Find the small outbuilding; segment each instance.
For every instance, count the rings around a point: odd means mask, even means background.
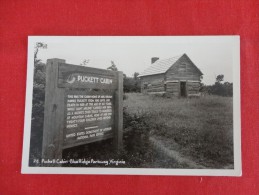
[[[201,79],[203,74],[200,70],[191,60],[186,54],[182,54],[184,55],[177,56],[167,59],[160,59],[154,56],[151,60],[151,66],[149,67],[142,73],[139,76],[141,80],[141,93],[166,93],[175,96],[185,97],[192,96],[198,96],[200,87]]]

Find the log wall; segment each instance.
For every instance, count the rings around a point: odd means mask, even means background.
[[[142,93],[149,92],[147,93],[154,92],[165,92],[164,79],[165,78],[164,74],[159,74],[155,75],[145,76],[141,78],[141,91]]]
[[[187,85],[187,94],[189,95],[194,94],[198,94],[199,92],[200,87],[200,83],[198,82],[188,82]]]
[[[165,77],[166,81],[175,80],[187,80],[200,81],[200,78],[201,74],[195,66],[186,55],[185,57],[185,55],[179,59],[165,74]]]
[[[179,82],[167,82],[166,85],[166,92],[174,96],[178,96],[180,91]]]

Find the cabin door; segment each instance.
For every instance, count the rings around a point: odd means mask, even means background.
[[[182,97],[186,97],[187,96],[186,83],[187,82],[180,82],[180,96]]]

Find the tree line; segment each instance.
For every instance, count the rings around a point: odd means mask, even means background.
[[[129,77],[125,74],[123,74],[123,89],[124,93],[135,92],[141,92],[141,82],[139,76],[138,78],[139,73],[137,72],[136,71],[133,75],[133,77]],[[114,71],[118,71],[118,69],[115,64],[114,61],[111,61],[111,66],[110,66],[106,69]]]
[[[223,82],[224,80],[224,76],[225,75],[221,74],[217,76],[216,79],[215,83],[212,85],[205,85],[202,83],[200,88],[200,92],[206,94],[211,95],[215,95],[228,97],[232,97],[233,95],[233,83],[227,82]]]

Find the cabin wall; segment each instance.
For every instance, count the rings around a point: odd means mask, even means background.
[[[198,94],[199,92],[200,87],[200,83],[198,82],[188,82],[187,84],[188,96]]]
[[[160,93],[165,92],[168,94],[175,96],[181,96],[183,92],[182,93],[181,86],[181,82],[186,82],[185,87],[185,96],[195,96],[199,94],[200,84],[200,78],[202,74],[200,72],[186,55],[184,55],[170,68],[169,68],[167,72],[163,74],[152,75],[146,76],[141,77],[141,92],[144,93]]]
[[[167,93],[174,96],[181,96],[180,89],[180,81],[175,80],[175,81],[168,82],[164,82],[167,83],[165,85],[166,93]],[[189,96],[193,96],[199,94],[200,84],[200,82],[188,81],[186,83],[186,95]]]
[[[175,65],[170,68],[165,74],[165,79],[166,81],[177,80],[187,80],[196,81],[200,81],[200,76],[202,75],[198,72],[196,67],[192,65],[192,62],[186,57],[184,56],[178,60]]]
[[[145,76],[141,77],[141,92],[144,93],[160,93],[165,92],[165,87],[164,83],[165,75],[163,74],[159,74],[155,75]]]
[[[141,80],[141,92],[144,93],[163,93],[165,92],[171,95],[176,96],[181,96],[180,89],[180,80],[176,80],[166,81],[164,80],[164,76],[163,74],[161,75],[157,75],[142,77]],[[188,81],[187,79],[186,84],[186,92],[187,96],[189,96],[194,95],[199,93],[200,86],[200,82],[198,81]]]
[[[178,60],[165,74],[166,92],[175,96],[181,96],[180,89],[180,83],[181,81],[186,82],[186,92],[187,96],[189,96],[194,95],[199,93],[200,83],[200,77],[201,75],[197,69],[189,59],[188,57],[184,56]]]
[[[178,81],[173,81],[175,82],[167,82],[166,85],[166,93],[167,93],[174,96],[179,96],[180,90],[180,85]]]

